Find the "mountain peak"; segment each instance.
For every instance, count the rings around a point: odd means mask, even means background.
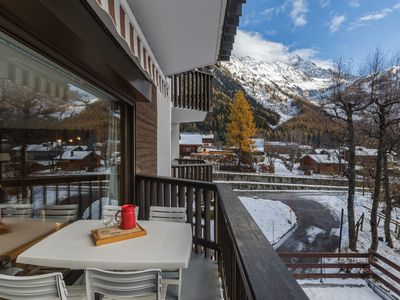
[[[233,54],[231,61],[221,64],[234,80],[241,84],[241,85],[248,95],[252,96],[255,100],[266,108],[277,112],[281,117],[281,123],[286,121],[299,113],[298,109],[295,103],[300,98],[312,101],[323,91],[331,86],[330,75],[330,71],[319,67],[313,62],[298,55],[294,56],[287,61],[268,62],[250,57],[240,57]]]

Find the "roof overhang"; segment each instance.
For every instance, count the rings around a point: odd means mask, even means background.
[[[131,55],[129,49],[122,46],[117,31],[113,32],[105,28],[104,24],[86,1],[82,0],[65,1],[43,0],[35,1],[2,1],[0,5],[0,29],[25,44],[52,60],[116,97],[131,103],[138,101],[151,101],[151,83],[148,78],[137,65],[135,58]]]
[[[167,76],[200,67],[214,64],[219,59],[229,59],[241,13],[241,7],[245,0],[127,0],[129,5],[145,36],[147,41],[163,71]]]

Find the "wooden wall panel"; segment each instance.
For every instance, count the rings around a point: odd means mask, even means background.
[[[157,175],[157,91],[154,85],[152,87],[152,101],[149,103],[141,102],[136,104],[136,145],[136,174]]]

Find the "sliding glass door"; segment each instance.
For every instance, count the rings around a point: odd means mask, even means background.
[[[90,218],[99,218],[101,204],[118,204],[123,190],[123,169],[124,160],[123,149],[122,110],[127,108],[114,98],[55,64],[4,35],[0,35],[0,208],[16,204],[33,204],[33,218],[45,204],[79,204],[79,217]]]

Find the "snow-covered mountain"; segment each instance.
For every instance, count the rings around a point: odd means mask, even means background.
[[[220,75],[230,77],[244,89],[248,95],[255,99],[260,104],[268,110],[274,111],[280,115],[279,125],[299,114],[299,109],[296,101],[300,99],[305,99],[313,102],[318,100],[318,96],[332,85],[330,79],[330,70],[324,69],[318,66],[311,61],[302,58],[298,56],[294,57],[288,62],[268,62],[262,61],[249,57],[239,57],[233,55],[230,61],[222,64],[221,72],[216,77],[219,84],[223,86],[226,79],[222,79]]]

